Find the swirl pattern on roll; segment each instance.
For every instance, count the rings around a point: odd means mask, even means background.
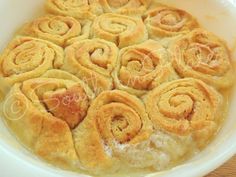
[[[214,88],[209,86],[200,80],[195,79],[191,78],[182,79],[173,81],[163,84],[147,94],[145,101],[146,109],[153,123],[156,128],[162,128],[170,132],[174,133],[178,135],[186,135],[192,133],[201,141],[205,139],[209,139],[215,132],[217,128],[218,117],[220,112],[220,107],[222,104],[222,97]]]
[[[64,54],[62,48],[50,42],[44,40],[28,37],[18,37],[11,41],[7,48],[3,52],[0,58],[0,76],[3,77],[6,82],[11,85],[17,82],[20,82],[29,79],[33,78],[38,77],[45,73],[47,70],[55,68],[56,69],[62,66],[64,58]]]
[[[233,67],[230,54],[228,49],[224,42],[217,37],[213,34],[202,29],[197,29],[185,36],[175,41],[171,44],[170,49],[172,56],[172,60],[173,66],[177,72],[181,77],[192,77],[200,79],[207,83],[212,85],[219,89],[229,87],[233,84],[234,80],[234,74]]]
[[[144,22],[148,30],[149,34],[150,37],[154,39],[160,39],[164,37],[171,37],[183,34],[185,34],[191,31],[199,26],[197,20],[192,16],[188,13],[183,10],[178,9],[166,6],[160,6],[155,8],[148,11],[147,12],[144,16]]]
[[[135,144],[141,142],[149,137],[152,131],[152,125],[145,111],[144,105],[142,103],[138,98],[123,91],[114,90],[112,91],[106,91],[100,94],[92,103],[87,116],[80,126],[74,130],[73,135],[75,139],[75,146],[76,150],[79,155],[81,163],[85,168],[92,169],[103,169],[111,166],[114,162],[114,158],[112,155],[113,144],[116,142],[120,144]],[[110,150],[111,155],[107,153],[104,147]]]
[[[114,0],[99,0],[99,2],[102,6],[105,12],[108,13],[114,12],[122,14],[131,15],[140,14],[144,13],[146,9],[147,9],[150,4],[152,0],[118,0],[120,1]]]
[[[76,75],[89,85],[93,89],[96,94],[98,94],[102,91],[107,90],[112,90],[113,86],[111,75],[111,73],[114,69],[116,62],[118,54],[118,49],[115,44],[101,39],[93,39],[91,40],[85,40],[77,42],[66,48],[65,53],[65,62],[62,69],[72,73]]]
[[[71,130],[80,124],[86,116],[90,102],[94,95],[87,85],[74,76],[66,72],[57,70],[50,70],[41,77],[28,80],[14,85],[4,100],[2,109],[3,109],[4,116],[8,124],[22,142],[33,149],[39,156],[50,161],[68,164],[69,163],[73,164],[78,161],[74,147],[74,143],[72,137]]]
[[[109,13],[100,16],[96,18],[92,27],[92,36],[95,37],[104,39],[110,41],[114,43],[120,48],[135,44],[140,43],[148,39],[148,35],[145,27],[141,19],[117,14]]]
[[[39,38],[46,40],[48,40],[54,43],[63,47],[64,47],[74,42],[79,40],[86,39],[89,37],[91,22],[89,21],[79,21],[75,19],[72,17],[57,16],[51,15],[46,15],[48,16],[41,17],[29,23],[22,29],[21,34]]]
[[[71,16],[78,19],[91,19],[95,18],[95,15],[100,14],[102,13],[102,9],[97,6],[98,5],[97,0],[46,0],[46,10],[50,13],[58,15],[69,16]]]
[[[120,51],[119,58],[116,67],[115,71],[113,74],[114,79],[116,88],[123,90],[138,96],[142,96],[144,94],[148,91],[154,88],[164,82],[175,79],[177,76],[174,71],[169,61],[168,53],[167,53],[166,49],[161,46],[158,42],[151,40],[146,41],[146,42],[136,45],[124,48]]]

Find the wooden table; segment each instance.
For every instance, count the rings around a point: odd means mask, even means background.
[[[205,177],[236,177],[236,154],[235,156],[219,168],[214,171]]]

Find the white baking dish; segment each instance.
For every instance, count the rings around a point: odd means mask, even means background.
[[[197,177],[205,175],[219,166],[236,153],[236,94],[234,94],[231,105],[229,115],[222,129],[216,139],[205,150],[189,161],[182,165],[167,171],[148,175],[149,176],[159,176],[168,177],[172,176],[191,177]],[[54,177],[65,176],[70,177],[75,176],[80,177],[85,176],[61,170],[50,166],[39,160],[20,145],[9,132],[1,120],[0,121],[0,175],[6,177],[39,177]],[[236,48],[236,0],[162,0],[161,2],[187,10],[195,16],[204,27],[220,36],[222,38],[226,40],[230,49]],[[17,28],[25,22],[41,14],[42,12],[44,0],[0,0],[0,49],[2,50],[6,44],[11,38]],[[236,51],[234,51],[234,56],[236,60]]]

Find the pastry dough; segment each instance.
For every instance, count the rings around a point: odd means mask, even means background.
[[[172,55],[172,61],[173,65],[177,72],[181,77],[192,77],[200,79],[207,83],[212,85],[219,89],[228,87],[232,85],[234,81],[234,74],[233,67],[229,51],[224,42],[223,42],[217,37],[211,33],[205,30],[201,29],[197,29],[185,36],[173,42],[170,47],[170,51]]]
[[[24,81],[25,80],[33,78],[38,77],[45,73],[47,70],[55,68],[56,69],[62,66],[64,58],[64,54],[62,48],[50,42],[44,40],[28,37],[17,37],[12,40],[5,50],[3,52],[0,58],[0,76],[4,78],[5,83],[11,85],[15,83]]]
[[[143,41],[147,40],[148,36],[146,29],[141,19],[139,18],[130,17],[122,15],[110,13],[108,13],[102,15],[95,19],[92,29],[92,36],[95,37],[101,38],[112,42],[116,44],[119,48],[122,48],[131,45],[143,42]]]
[[[222,98],[220,94],[213,88],[207,85],[203,82],[199,80],[191,78],[182,79],[173,81],[163,84],[147,94],[145,101],[146,109],[156,129],[160,127],[170,132],[172,132],[178,135],[186,135],[190,133],[193,133],[199,146],[204,145],[203,140],[209,140],[215,132],[218,126],[217,123],[218,122],[217,117],[222,115],[220,109],[222,105]]]
[[[95,18],[95,15],[103,13],[102,12],[102,8],[99,8],[97,0],[46,0],[46,10],[50,13],[58,15],[69,16],[76,17],[74,18],[81,19],[91,19]]]
[[[8,124],[22,142],[29,147],[33,149],[33,151],[43,158],[60,164],[70,164],[77,163],[78,159],[74,147],[74,145],[70,128],[72,129],[79,125],[86,115],[90,102],[94,97],[94,95],[87,85],[74,76],[66,72],[57,70],[51,70],[47,72],[40,78],[31,79],[14,85],[5,99],[1,106],[5,118]],[[54,75],[55,77],[50,77]]]
[[[122,91],[116,90],[111,91],[106,91],[100,94],[92,103],[87,116],[80,126],[73,131],[73,136],[75,140],[75,146],[76,150],[79,155],[80,160],[83,166],[88,169],[93,170],[109,169],[116,162],[113,156],[105,151],[105,147],[112,153],[113,148],[113,144],[116,142],[120,144],[135,144],[141,142],[149,137],[152,132],[152,125],[145,111],[144,106],[141,101],[134,96]]]
[[[87,20],[88,21],[79,21],[75,19],[72,17],[56,16],[52,15],[48,15],[34,20],[26,25],[23,29],[21,33],[24,35],[35,37],[51,41],[52,42],[63,47],[73,43],[75,41],[76,41],[89,38],[90,29],[91,25],[91,21]]]
[[[143,18],[144,18],[144,22],[146,26],[149,33],[150,38],[155,39],[161,39],[164,37],[171,37],[183,34],[185,34],[198,27],[198,24],[195,18],[188,13],[186,11],[166,6],[161,5],[157,7],[146,12],[146,13]]]
[[[161,46],[158,42],[151,40],[147,40],[147,41],[138,45],[134,45],[126,48],[123,48],[120,52],[119,57],[115,71],[113,75],[116,87],[116,88],[127,91],[135,95],[140,96],[164,82],[178,78],[177,75],[168,61],[169,61],[168,53],[166,49]]]
[[[150,4],[152,0],[99,0],[99,2],[103,8],[105,13],[112,12],[116,13],[115,12],[128,15],[133,15],[140,14],[144,13],[146,9],[147,9]]]
[[[111,73],[114,69],[118,54],[118,50],[116,46],[112,43],[101,39],[94,39],[90,40],[85,40],[77,42],[66,48],[65,53],[65,62],[62,69],[70,72],[76,75],[89,85],[93,89],[96,94],[99,94],[101,91],[113,89],[113,85],[111,77]]]

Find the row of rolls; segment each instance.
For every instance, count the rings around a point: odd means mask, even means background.
[[[193,17],[184,11],[161,5],[151,8],[151,1],[145,0],[125,0],[121,1],[91,0],[77,1],[47,0],[46,5],[47,10],[52,14],[41,17],[25,25],[19,32],[19,36],[12,40],[2,53],[0,59],[0,77],[2,99],[1,108],[8,124],[22,142],[40,156],[47,160],[91,170],[99,170],[113,168],[122,160],[133,167],[143,167],[163,166],[163,161],[167,161],[165,165],[184,156],[193,144],[202,149],[218,129],[220,120],[223,114],[222,107],[225,99],[219,92],[232,86],[234,73],[230,54],[226,44],[213,34],[201,28]],[[102,4],[100,9],[97,3]]]
[[[90,38],[101,38],[114,43],[120,48],[122,48],[143,42],[149,38],[150,39],[158,40],[185,34],[199,27],[199,25],[196,19],[188,13],[182,10],[162,5],[151,6],[143,15],[128,15],[108,12],[100,14],[93,18],[79,18],[70,14],[56,13],[48,13],[50,14],[34,20],[30,23],[21,31],[23,35],[28,35],[48,40],[55,43],[60,46],[65,47],[78,40]],[[67,7],[66,9],[71,12],[73,7]],[[58,2],[63,0],[54,0]],[[67,0],[66,2],[71,2]]]
[[[6,122],[22,143],[28,147],[39,156],[48,161],[63,167],[67,167],[88,170],[93,173],[113,172],[124,167],[124,163],[126,168],[142,168],[161,170],[168,168],[177,162],[185,159],[186,155],[190,155],[195,153],[204,148],[213,137],[219,128],[224,114],[224,100],[221,94],[217,90],[200,80],[192,78],[177,79],[163,84],[155,88],[146,94],[141,98],[122,90],[115,89],[101,92],[97,97],[88,85],[77,77],[65,71],[52,69],[48,71],[40,77],[27,80],[13,85],[5,96],[1,103],[1,110]]]
[[[172,41],[167,49],[160,42],[150,39],[138,44],[119,49],[114,43],[99,38],[79,40],[75,42],[64,49],[61,47],[51,42],[37,38],[25,36],[19,36],[14,39],[3,52],[0,59],[0,73],[5,83],[11,85],[32,78],[41,76],[46,71],[50,69],[61,69],[69,72],[77,76],[89,85],[96,94],[98,94],[105,90],[110,90],[116,88],[126,91],[138,96],[142,96],[148,91],[165,82],[180,78],[191,77],[202,80],[207,83],[218,89],[222,89],[230,87],[233,83],[234,79],[233,67],[229,51],[223,42],[219,40],[216,36],[202,29],[196,29],[186,35]]]

